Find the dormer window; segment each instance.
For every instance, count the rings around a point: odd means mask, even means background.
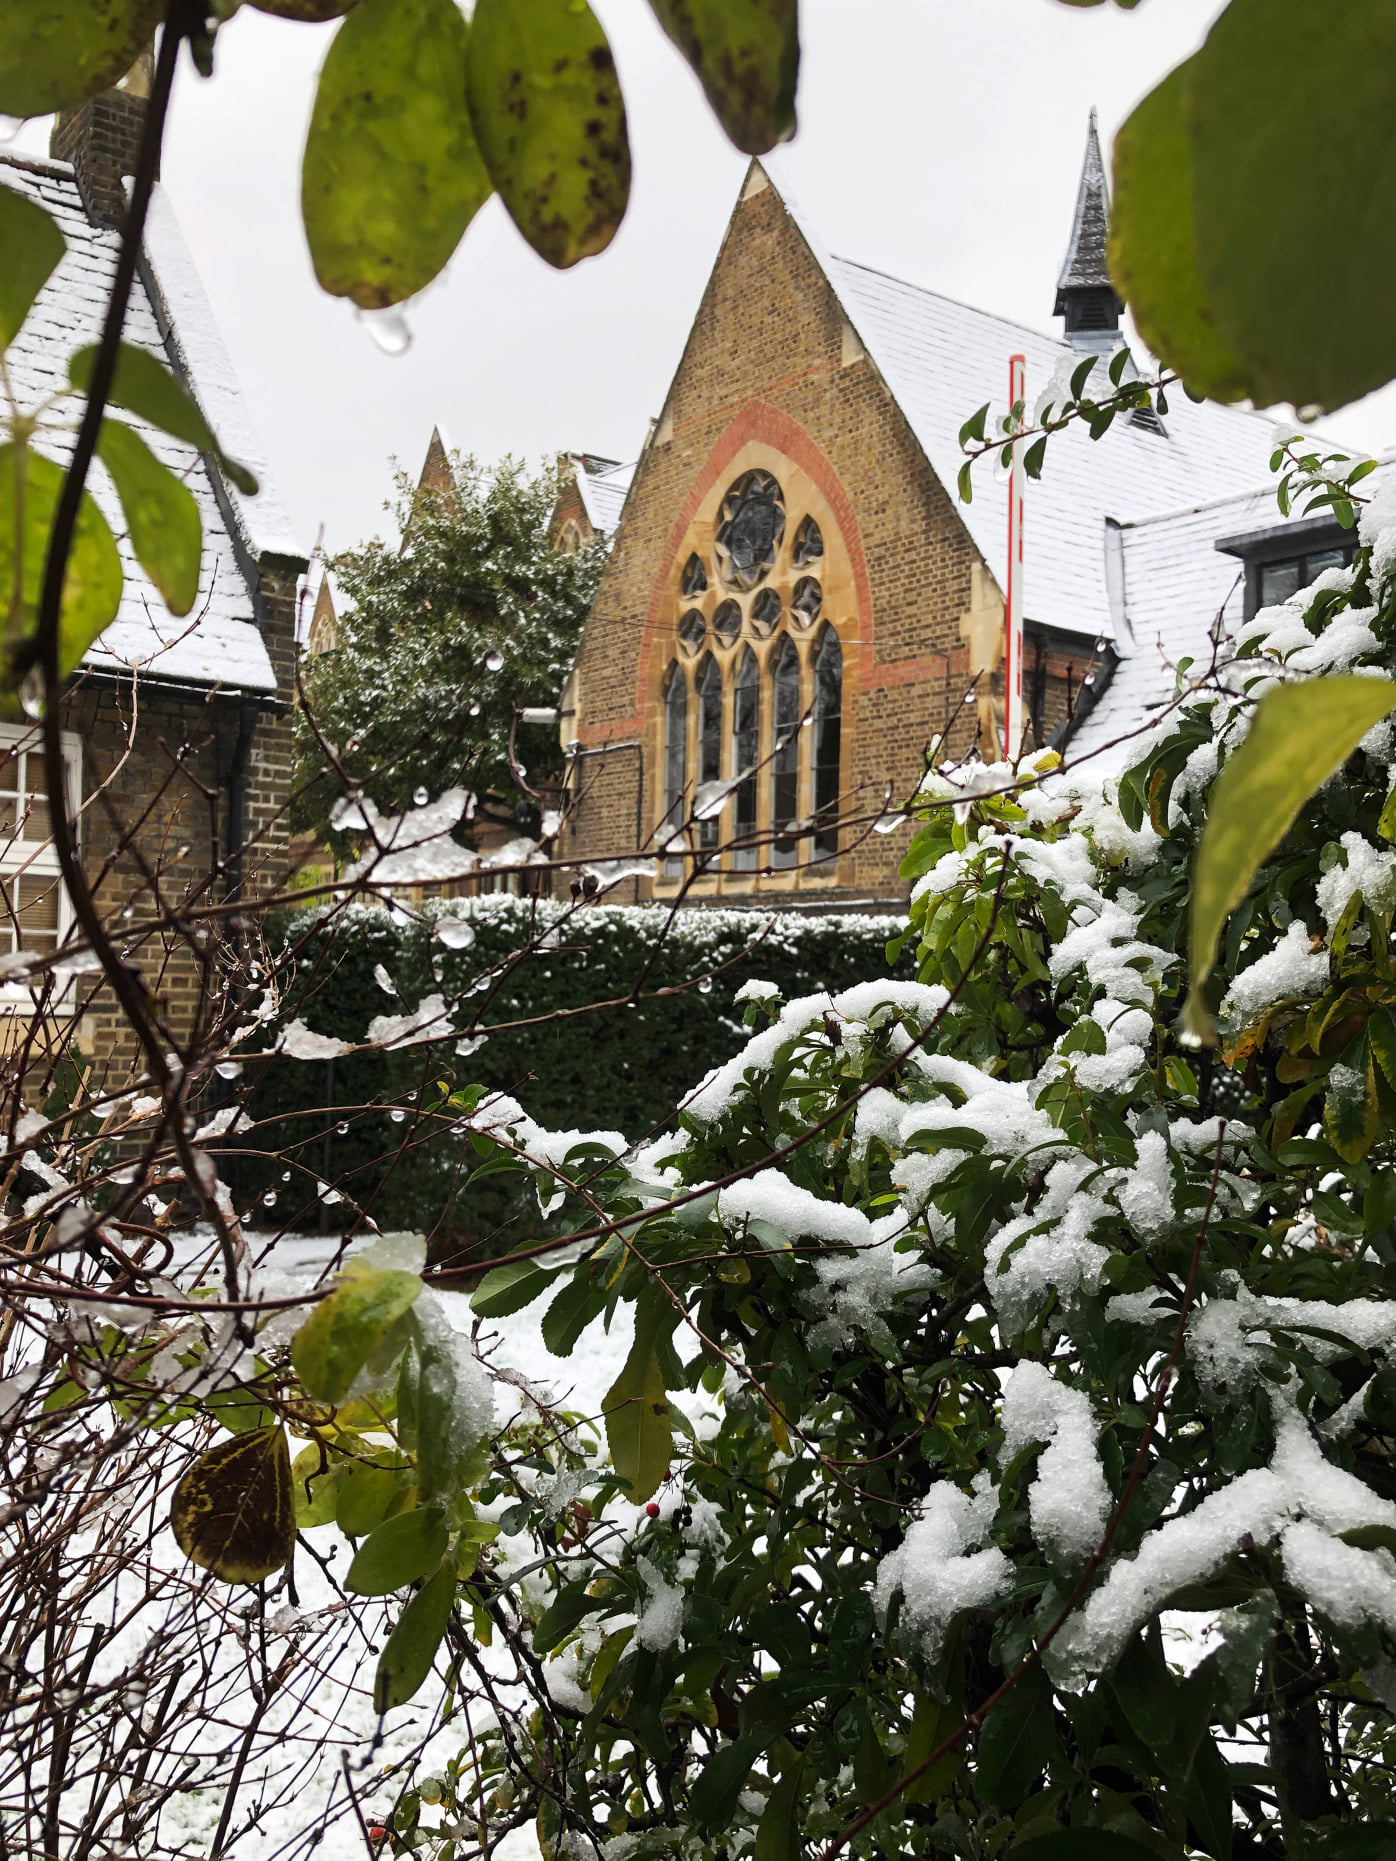
[[[1353,560],[1357,546],[1355,533],[1343,530],[1330,516],[1320,516],[1217,539],[1216,550],[1235,557],[1244,564],[1245,589],[1244,616],[1247,620],[1262,608],[1279,605],[1313,583],[1326,569],[1347,567]]]

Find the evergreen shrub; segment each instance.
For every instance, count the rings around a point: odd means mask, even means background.
[[[270,929],[285,972],[279,1026],[300,1018],[317,1033],[360,1042],[374,1016],[405,1013],[434,992],[452,1001],[478,981],[485,985],[455,1014],[449,1039],[329,1061],[280,1061],[256,1084],[251,1113],[277,1123],[256,1138],[264,1157],[241,1160],[239,1191],[277,1190],[276,1224],[338,1226],[352,1203],[368,1206],[379,1225],[474,1239],[491,1234],[501,1245],[525,1215],[539,1221],[532,1193],[515,1174],[461,1191],[462,1147],[433,1123],[424,1136],[389,1112],[345,1112],[343,1135],[333,1107],[415,1107],[438,1080],[510,1092],[541,1123],[554,1128],[607,1128],[637,1139],[661,1124],[706,1072],[730,1058],[747,1037],[735,994],[750,979],[769,980],[787,1000],[887,973],[886,946],[906,925],[893,915],[828,915],[610,905],[572,906],[501,895],[405,910],[363,906],[332,918],[314,909],[290,914]],[[437,923],[465,919],[475,938],[467,948],[449,948],[437,934]],[[468,1058],[456,1054],[458,1034],[495,1029]],[[321,1212],[316,1206],[323,1177],[346,1198]],[[286,1164],[293,1166],[290,1191],[278,1181]],[[389,996],[376,975],[392,980],[397,994]],[[911,973],[910,955],[892,971]]]

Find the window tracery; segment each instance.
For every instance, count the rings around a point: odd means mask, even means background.
[[[768,874],[837,858],[843,736],[843,662],[832,604],[847,602],[852,572],[822,494],[796,465],[770,470],[747,455],[746,465],[695,516],[673,569],[671,654],[657,695],[663,720],[656,751],[663,781],[659,839],[665,877],[677,878],[685,868],[674,831],[688,817],[695,789],[731,779],[730,797],[715,816],[694,824],[696,848],[710,851],[731,842],[731,851],[708,870]]]

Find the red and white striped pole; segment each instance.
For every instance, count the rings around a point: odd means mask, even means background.
[[[1023,552],[1025,473],[1022,459],[1023,441],[1014,439],[1008,485],[1008,562],[1005,606],[1004,753],[1006,760],[1015,761],[1022,751],[1024,722],[1022,675],[1023,639]],[[1025,401],[1025,357],[1021,354],[1010,357],[1010,409]]]

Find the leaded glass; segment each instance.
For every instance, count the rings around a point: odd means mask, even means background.
[[[726,584],[744,591],[756,587],[773,568],[786,525],[781,487],[771,474],[755,469],[738,478],[729,489],[723,501],[715,544],[720,576]]]
[[[797,581],[792,598],[792,619],[802,628],[812,627],[819,617],[822,607],[823,596],[821,583],[815,577],[806,576]]]
[[[695,657],[702,648],[706,634],[706,624],[702,615],[697,609],[690,609],[680,618],[677,631],[680,643],[684,651],[691,657]]]
[[[720,641],[727,646],[733,645],[740,635],[742,623],[741,609],[737,602],[729,599],[721,603],[716,610],[713,617],[713,631]]]
[[[676,662],[669,667],[664,698],[665,735],[664,770],[664,793],[665,811],[660,835],[661,847],[680,831],[683,822],[687,772],[687,681],[683,668]],[[682,872],[682,861],[675,852],[665,859],[665,873],[672,876]]]
[[[792,551],[792,559],[797,567],[808,567],[822,560],[824,548],[820,526],[812,516],[807,515],[801,521],[797,529]]]
[[[696,683],[698,698],[698,781],[699,785],[722,780],[722,677],[716,661],[710,654],[700,667]],[[699,845],[706,848],[717,846],[719,834],[718,818],[707,818],[698,823]]]
[[[781,642],[775,658],[773,676],[773,711],[774,749],[772,759],[772,864],[777,867],[790,867],[796,862],[797,842],[786,831],[795,823],[798,810],[798,772],[800,728],[800,670],[798,652],[788,635]]]
[[[703,563],[697,554],[693,552],[689,557],[684,567],[681,578],[681,592],[685,598],[692,599],[707,591],[708,585],[707,574]]]
[[[774,588],[767,587],[760,590],[753,599],[750,609],[752,631],[760,638],[767,638],[773,633],[780,619],[782,608],[780,596]]]
[[[733,829],[734,839],[752,841],[750,845],[734,847],[732,857],[733,868],[750,869],[756,865],[755,837],[757,810],[757,788],[756,769],[759,753],[759,716],[760,676],[755,655],[748,646],[743,655],[734,689],[733,730],[733,773],[749,772],[735,791]]]
[[[831,856],[838,853],[838,817],[840,786],[842,680],[841,647],[832,627],[825,627],[814,661],[813,748],[813,791],[816,853]]]

